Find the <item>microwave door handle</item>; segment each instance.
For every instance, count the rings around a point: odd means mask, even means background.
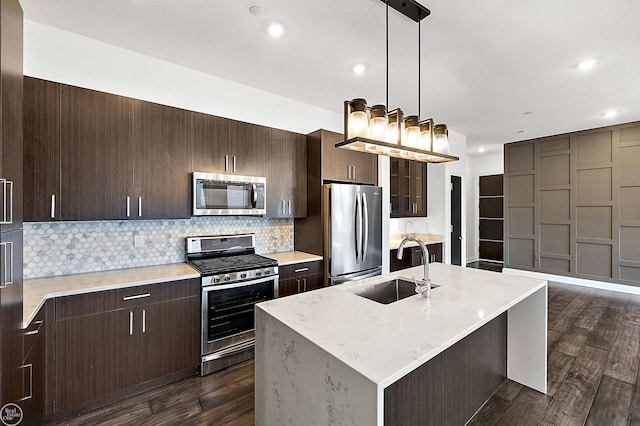
[[[252,207],[255,208],[256,208],[257,204],[257,188],[255,184],[253,184],[252,187]]]
[[[366,199],[366,194],[362,192],[362,202],[363,208],[362,206],[363,226],[364,230],[363,234],[362,255],[362,261],[364,264],[366,257],[368,243],[369,231],[368,209]]]

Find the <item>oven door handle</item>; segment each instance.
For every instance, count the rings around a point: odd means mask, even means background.
[[[279,275],[275,274],[273,275],[269,275],[263,278],[236,283],[228,284],[219,284],[207,285],[202,287],[202,291],[205,292],[222,290],[248,286],[261,283],[275,280],[277,285]]]
[[[202,362],[205,362],[221,358],[235,354],[246,350],[255,347],[255,339],[250,339],[252,340],[237,345],[202,357]]]

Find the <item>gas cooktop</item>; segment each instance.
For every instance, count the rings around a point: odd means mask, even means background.
[[[203,275],[207,275],[224,274],[228,273],[255,269],[272,267],[277,266],[277,261],[266,257],[255,254],[240,254],[238,255],[232,255],[221,257],[206,258],[191,260],[187,262],[196,269]]]

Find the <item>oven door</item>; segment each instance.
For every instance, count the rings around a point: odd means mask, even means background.
[[[254,341],[255,317],[254,312],[255,304],[276,298],[278,294],[278,275],[237,283],[202,287],[202,355],[216,353],[237,345]]]

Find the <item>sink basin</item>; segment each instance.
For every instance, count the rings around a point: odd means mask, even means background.
[[[391,280],[387,280],[380,282],[370,284],[350,291],[354,294],[374,301],[383,304],[389,304],[417,294],[415,291],[415,286],[414,281],[399,277]],[[440,286],[432,283],[432,290]]]

